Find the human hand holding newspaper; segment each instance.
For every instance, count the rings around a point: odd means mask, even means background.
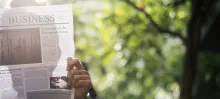
[[[86,95],[91,85],[91,81],[88,73],[85,69],[81,63],[79,59],[76,59],[68,58],[68,62],[66,70],[68,71],[68,76],[67,74],[68,80],[68,85],[69,85],[73,88],[75,88],[74,99],[86,99]]]

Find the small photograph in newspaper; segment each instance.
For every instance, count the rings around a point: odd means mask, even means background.
[[[66,69],[68,57],[73,57],[75,48],[74,49],[73,30],[73,26],[72,5],[53,5],[51,6],[43,6],[27,7],[7,8],[0,9],[0,83],[0,99],[70,99],[71,91],[67,83],[68,82]]]
[[[70,89],[70,86],[69,88],[67,82],[68,80],[66,76],[59,76],[61,77],[58,76],[56,77],[50,77],[50,88],[53,89]]]

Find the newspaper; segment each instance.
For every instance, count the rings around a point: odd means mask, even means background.
[[[18,8],[10,8],[0,9],[0,99],[70,99],[70,91],[67,85],[67,78],[66,65],[68,57],[73,57],[75,48],[74,49],[73,30],[73,26],[72,5],[53,5],[51,6],[22,7]]]

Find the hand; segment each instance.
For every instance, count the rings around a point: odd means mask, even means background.
[[[67,68],[66,68],[68,72],[68,76],[67,74],[68,80],[68,85],[69,85],[73,88],[75,88],[75,92],[74,99],[85,99],[87,93],[91,85],[91,81],[88,73],[82,65],[79,59],[69,59],[68,62]]]

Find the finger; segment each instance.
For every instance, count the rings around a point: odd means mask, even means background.
[[[68,57],[67,60],[67,64],[66,70],[69,71],[72,69],[72,66],[67,65],[69,64],[72,60],[72,57]]]
[[[72,76],[79,75],[89,75],[88,71],[84,70],[71,70],[72,75],[71,73]]]
[[[68,57],[67,60],[67,62],[72,60],[72,57]]]
[[[74,58],[74,59],[68,61],[67,70],[68,71],[72,70],[73,68],[74,67],[79,70],[84,70],[84,68],[81,63],[79,59]]]
[[[68,76],[68,85],[71,85],[71,82],[74,76],[77,75],[89,75],[89,73],[85,70],[70,70],[72,71],[68,71],[67,78]]]
[[[89,80],[89,76],[87,75],[78,75],[74,76],[74,78],[72,80],[72,86],[75,87],[76,87],[76,85],[79,81],[84,80]]]
[[[91,85],[91,81],[89,80],[80,80],[76,83],[75,88],[87,87],[87,88]]]
[[[73,78],[72,73],[71,71],[68,71],[67,75],[68,81],[67,79],[68,83],[68,86],[71,86],[72,76]]]

